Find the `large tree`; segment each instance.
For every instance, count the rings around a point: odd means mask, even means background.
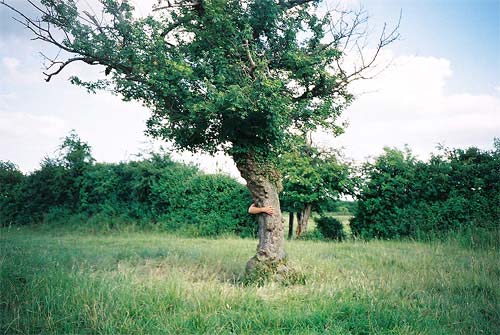
[[[159,15],[135,18],[132,6],[125,0],[97,0],[99,6],[85,11],[76,0],[27,0],[39,13],[41,17],[30,17],[4,0],[0,2],[18,13],[18,21],[32,32],[36,38],[61,49],[58,59],[47,56],[48,65],[45,73],[47,82],[73,62],[104,66],[105,71],[102,79],[90,83],[72,76],[71,81],[92,91],[107,88],[122,96],[124,100],[138,100],[151,110],[151,115],[147,123],[147,131],[151,136],[173,142],[180,149],[213,153],[222,151],[233,158],[252,195],[257,206],[271,205],[276,209],[273,217],[262,213],[259,217],[259,242],[256,255],[247,264],[248,272],[262,265],[280,271],[286,269],[282,220],[279,201],[280,177],[275,162],[290,131],[335,127],[335,119],[352,98],[347,89],[350,82],[367,76],[366,70],[372,67],[381,49],[398,37],[397,30],[386,31],[385,26],[369,58],[361,52],[366,36],[366,14],[362,11],[346,11],[338,7],[327,13],[316,0],[178,0],[162,1],[165,8]],[[357,66],[345,67],[343,61],[348,50],[360,51]]]

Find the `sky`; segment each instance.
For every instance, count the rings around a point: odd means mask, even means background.
[[[380,56],[379,63],[391,65],[372,80],[358,82],[351,87],[357,98],[344,112],[342,118],[349,123],[344,134],[335,138],[318,133],[314,138],[317,145],[341,149],[346,157],[361,162],[381,154],[385,146],[402,148],[406,143],[420,159],[427,159],[439,144],[455,148],[478,147],[485,150],[492,149],[494,137],[500,137],[500,1],[490,0],[342,0],[342,6],[356,8],[363,7],[370,15],[370,32],[375,39],[385,21],[390,27],[396,24],[401,12],[400,39],[386,48]],[[134,159],[138,154],[166,144],[154,141],[143,134],[149,111],[136,102],[122,102],[119,98],[105,91],[90,95],[82,88],[71,85],[67,80],[72,74],[92,78],[102,75],[103,69],[90,67],[84,64],[72,64],[48,83],[44,82],[41,51],[54,55],[57,51],[37,41],[31,41],[29,32],[11,18],[12,12],[0,5],[0,161],[14,161],[24,173],[35,170],[44,156],[53,156],[62,138],[74,129],[83,140],[90,144],[95,159],[100,162],[116,162]],[[230,158],[219,155],[215,157],[185,153],[173,153],[175,159],[196,164],[208,172],[222,171],[238,177],[237,171]],[[148,14],[153,1],[136,1],[138,15]],[[29,10],[25,0],[6,0],[12,5]],[[329,1],[328,6],[334,6],[334,1]]]

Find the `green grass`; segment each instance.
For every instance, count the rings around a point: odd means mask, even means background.
[[[436,242],[428,243],[383,241],[332,243],[305,241],[287,242],[287,250],[295,267],[307,275],[307,285],[285,286],[271,283],[261,287],[241,285],[245,262],[255,253],[256,241],[235,238],[207,239],[181,238],[161,233],[143,232],[100,233],[38,227],[0,228],[0,333],[5,334],[497,334],[499,327],[499,284],[500,272],[498,249],[473,250],[452,242]]]

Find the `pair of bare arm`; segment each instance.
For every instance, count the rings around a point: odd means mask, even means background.
[[[249,209],[248,208],[248,213],[253,214],[258,214],[265,213],[269,215],[273,215],[274,211],[274,208],[271,206],[257,207],[253,202]]]

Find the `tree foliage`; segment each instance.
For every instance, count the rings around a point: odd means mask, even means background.
[[[293,228],[294,213],[297,213],[297,220],[296,237],[299,238],[302,234],[307,232],[308,222],[313,210],[320,211],[335,202],[341,194],[349,193],[351,183],[349,179],[350,168],[348,164],[340,161],[339,155],[333,152],[325,151],[313,146],[311,139],[304,134],[290,137],[288,148],[279,158],[278,167],[282,175],[283,190],[280,196],[280,201],[284,209],[289,212],[289,230],[288,235],[291,239]]]
[[[341,161],[339,155],[334,152],[322,150],[307,142],[303,136],[297,136],[287,150],[280,157],[278,166],[282,174],[283,182],[283,190],[280,196],[286,210],[293,212],[297,212],[303,209],[306,204],[312,205],[317,211],[323,205],[328,202],[337,200],[343,194],[347,194],[351,193],[352,186],[349,178],[350,172],[350,167],[348,163]]]
[[[24,177],[22,173],[15,164],[9,161],[0,161],[0,222],[7,222],[9,218],[13,217],[18,209],[10,200],[14,198],[17,194],[19,186],[23,181]]]
[[[38,19],[30,18],[4,1],[1,2],[21,15],[20,22],[32,31],[36,37],[61,49],[67,59],[61,61],[47,57],[49,64],[46,73],[47,82],[70,64],[77,61],[104,66],[106,77],[90,83],[74,76],[71,81],[92,91],[107,88],[122,96],[124,100],[138,100],[153,112],[147,124],[149,135],[172,141],[180,148],[197,151],[215,152],[221,150],[233,155],[249,152],[266,156],[279,152],[290,129],[312,130],[317,128],[336,129],[335,119],[352,98],[346,87],[353,80],[362,78],[377,56],[380,49],[398,37],[397,30],[387,33],[384,29],[376,46],[375,55],[348,72],[342,66],[345,50],[363,37],[366,13],[338,10],[322,15],[316,0],[260,0],[256,1],[222,0],[190,1],[162,15],[137,18],[133,16],[133,8],[127,1],[99,0],[102,13],[84,11],[76,0],[41,0],[39,5],[33,4],[42,16]]]

